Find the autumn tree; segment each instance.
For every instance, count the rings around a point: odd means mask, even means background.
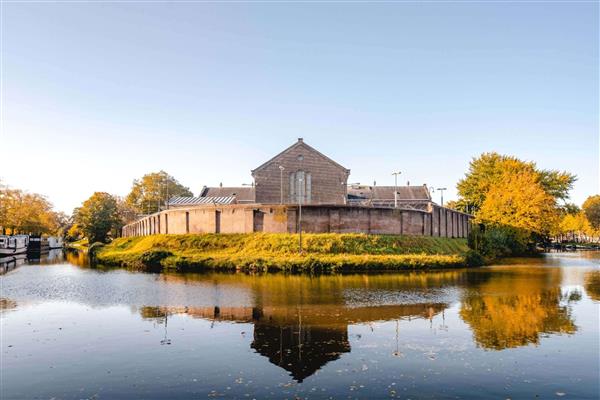
[[[599,230],[600,228],[600,195],[595,195],[587,198],[583,204],[582,208],[587,218],[587,219],[594,229]]]
[[[96,192],[78,208],[74,209],[74,222],[84,233],[90,243],[97,242],[106,242],[111,232],[114,236],[123,224],[122,220],[120,219],[117,199],[108,193],[100,192]]]
[[[582,213],[581,211],[575,214],[567,214],[562,217],[560,224],[560,234],[565,236],[571,240],[579,240],[583,237],[588,237],[593,235],[593,229],[586,216],[583,211]]]
[[[165,204],[168,198],[176,196],[193,196],[189,188],[182,185],[173,177],[163,171],[157,172],[144,175],[141,179],[134,180],[132,189],[126,198],[126,203],[133,207],[138,213],[145,214],[159,211]]]
[[[477,220],[489,225],[508,226],[528,232],[543,235],[549,234],[554,225],[558,222],[556,209],[555,198],[548,193],[542,186],[535,172],[524,169],[517,172],[507,171],[500,175],[494,186],[490,188],[477,214]]]
[[[557,202],[566,200],[573,185],[576,180],[575,176],[566,172],[553,170],[539,170],[534,162],[526,162],[514,157],[491,152],[492,153],[484,153],[479,157],[472,160],[465,178],[459,181],[457,186],[459,198],[456,206],[465,211],[476,213],[482,207],[490,190],[498,184],[509,175],[525,173],[531,174],[542,189]]]
[[[65,223],[65,216],[61,213],[55,212],[52,205],[44,196],[34,193],[30,193],[17,189],[12,189],[4,185],[0,187],[0,226],[3,230],[7,230],[11,233],[40,234],[55,234],[60,233],[60,229]]]

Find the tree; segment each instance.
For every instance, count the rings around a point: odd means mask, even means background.
[[[469,170],[464,179],[460,180],[457,186],[459,197],[457,204],[464,211],[469,211],[475,213],[481,208],[490,190],[509,174],[529,173],[535,176],[535,180],[546,193],[556,201],[561,200],[567,200],[569,192],[576,180],[575,176],[566,172],[553,170],[538,170],[534,162],[526,162],[512,156],[503,155],[494,152],[490,153],[484,153],[478,158],[471,160]]]
[[[542,187],[535,172],[524,169],[518,172],[507,171],[500,175],[495,185],[490,188],[476,217],[478,221],[488,225],[507,226],[540,235],[548,235],[558,221],[558,216],[554,198]]]
[[[139,213],[146,214],[159,211],[168,199],[166,197],[181,196],[193,196],[188,187],[183,186],[173,177],[162,170],[158,172],[146,174],[140,180],[134,180],[132,189],[126,198],[126,202],[135,209]]]
[[[84,233],[90,243],[99,242],[106,242],[112,230],[113,235],[119,230],[122,225],[118,210],[118,204],[116,198],[107,193],[101,192],[96,192],[78,208],[74,209],[74,222]]]
[[[582,207],[585,214],[589,222],[592,226],[596,230],[600,229],[600,195],[595,195],[587,198]]]
[[[65,218],[64,214],[55,212],[51,203],[43,196],[38,194],[25,192],[18,189],[11,189],[7,186],[2,185],[0,188],[0,227],[4,230],[9,230],[12,234],[16,233],[35,234],[57,234],[64,223]]]
[[[591,225],[583,212],[580,212],[575,214],[568,214],[564,215],[560,223],[560,234],[567,236],[571,240],[575,241],[581,239],[582,235],[584,237],[593,236],[593,230]]]

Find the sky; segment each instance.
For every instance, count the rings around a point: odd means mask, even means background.
[[[350,183],[393,185],[392,171],[402,171],[399,182],[448,188],[444,199],[456,198],[456,184],[464,175],[472,158],[490,150],[536,162],[540,168],[567,170],[579,176],[570,199],[578,204],[599,191],[599,2],[325,2],[249,3],[185,2],[3,2],[1,6],[1,83],[0,180],[10,186],[45,195],[57,209],[69,213],[97,190],[125,197],[135,179],[162,168],[197,194],[204,185],[236,186],[251,182],[250,171],[300,138],[351,170]]]

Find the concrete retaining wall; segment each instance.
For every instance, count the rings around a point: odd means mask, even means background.
[[[167,210],[147,216],[124,227],[121,234],[126,237],[149,235],[159,233],[179,234],[194,233],[244,233],[257,232],[280,233],[295,233],[299,231],[299,220],[301,220],[302,231],[310,233],[354,233],[418,235],[463,238],[467,237],[470,229],[470,215],[444,208],[431,204],[427,211],[389,208],[356,207],[337,205],[302,206],[302,218],[299,218],[300,211],[297,206],[283,205],[237,204],[220,206],[211,205]]]

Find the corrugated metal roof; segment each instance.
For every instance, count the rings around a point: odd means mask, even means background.
[[[360,186],[348,188],[348,192],[349,198],[364,199],[384,201],[386,200],[390,201],[394,201],[394,186]],[[397,189],[399,201],[406,200],[430,201],[431,197],[428,188],[425,186],[398,186]]]
[[[230,204],[235,203],[236,198],[234,196],[230,196],[212,197],[214,196],[206,197],[192,197],[178,196],[170,199],[169,202],[169,206],[189,206],[193,205],[214,204]]]
[[[200,197],[235,197],[238,202],[255,202],[255,187],[245,186],[247,187],[204,187],[201,192]]]

